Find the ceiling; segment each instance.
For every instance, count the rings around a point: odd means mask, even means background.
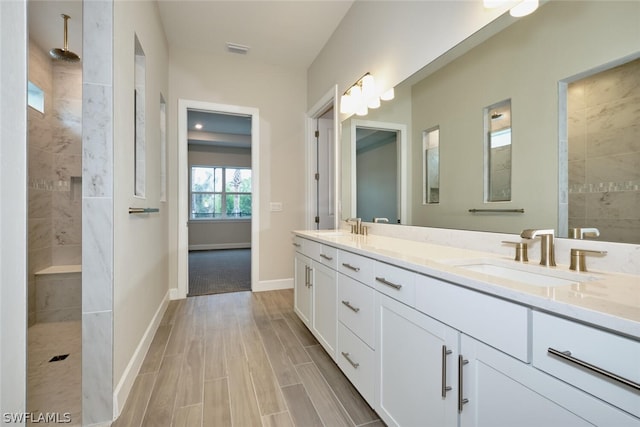
[[[230,42],[251,47],[246,58],[279,66],[296,68],[306,70],[326,43],[352,4],[354,0],[295,0],[283,1],[261,0],[158,0],[160,16],[168,43],[171,47],[189,49],[220,55],[238,55],[227,52],[226,43]],[[69,49],[82,57],[82,0],[28,0],[30,37],[45,51],[55,48],[63,48],[63,21],[59,14],[69,14]]]

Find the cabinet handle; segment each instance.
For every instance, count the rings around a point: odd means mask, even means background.
[[[458,413],[462,413],[463,409],[463,405],[469,402],[469,400],[463,397],[463,366],[469,363],[469,361],[464,359],[462,355],[459,355],[458,358]]]
[[[331,261],[333,258],[333,257],[326,255],[322,253],[321,252],[320,257],[321,257],[327,260]]]
[[[442,345],[442,387],[441,394],[443,398],[446,398],[446,393],[452,389],[452,387],[446,385],[447,381],[446,377],[447,365],[447,355],[451,355],[452,351],[447,349],[446,345]]]
[[[350,357],[350,354],[347,352],[341,352],[342,356],[356,369],[359,367],[359,363],[354,362]]]
[[[393,288],[397,290],[400,290],[402,287],[402,285],[394,283],[391,282],[382,277],[376,277],[376,281]]]
[[[305,286],[308,287],[309,287],[309,267],[305,265]]]
[[[548,353],[561,358],[569,362],[594,372],[632,388],[640,391],[640,384],[599,367],[572,356],[570,351],[560,351],[550,347],[548,349]]]
[[[295,242],[291,243],[296,247],[299,247],[297,248],[301,247],[301,244]]]
[[[312,267],[308,267],[309,274],[308,287],[312,287],[313,285],[313,269]]]
[[[352,266],[351,264],[347,263],[346,263],[341,264],[345,267],[354,271],[357,272],[361,269],[360,268]]]
[[[346,306],[353,311],[357,313],[360,309],[351,305],[352,304],[348,301],[344,301],[343,299],[342,304]]]

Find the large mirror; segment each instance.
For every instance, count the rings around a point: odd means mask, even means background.
[[[366,120],[404,124],[407,129],[406,167],[400,169],[401,179],[406,179],[406,200],[401,199],[397,205],[406,207],[399,217],[402,224],[471,230],[517,233],[526,228],[553,228],[564,238],[571,227],[597,227],[600,231],[600,240],[640,244],[640,60],[640,2],[619,1],[567,1],[550,0],[531,15],[511,23],[508,14],[491,23],[504,29],[483,41],[469,40],[395,88],[397,98],[362,117],[351,116],[343,121],[342,148],[353,146],[353,120]],[[501,106],[509,99],[509,189],[503,188],[491,195],[487,188],[487,132],[485,121],[488,106]],[[437,195],[433,191],[429,204],[426,191],[424,131],[439,129]],[[342,156],[342,182],[350,182],[357,171],[349,156]],[[351,195],[357,188],[350,188],[342,194],[342,219],[351,216]]]

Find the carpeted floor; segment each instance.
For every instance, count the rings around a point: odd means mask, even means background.
[[[193,296],[251,290],[251,249],[230,249],[228,250],[189,251],[189,291],[188,296]]]

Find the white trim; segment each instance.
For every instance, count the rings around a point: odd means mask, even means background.
[[[337,103],[338,95],[338,86],[334,85],[331,89],[324,94],[320,99],[306,114],[306,129],[307,141],[305,145],[305,212],[305,229],[314,229],[315,225],[312,214],[315,204],[315,181],[313,177],[314,172],[315,152],[312,148],[316,142],[314,121],[318,118],[331,107],[333,108],[334,134],[334,159],[335,165],[334,169],[335,173],[334,180],[334,203],[336,215],[335,216],[334,228],[338,228],[340,219],[339,199],[340,189],[339,145],[341,125],[340,127],[339,111]]]
[[[177,290],[171,294],[171,299],[186,298],[188,291],[188,219],[188,146],[187,113],[189,109],[234,114],[248,115],[252,117],[251,140],[252,195],[251,240],[252,251],[251,258],[251,276],[252,290],[258,284],[259,276],[259,228],[260,188],[259,179],[260,175],[259,130],[259,110],[255,108],[190,100],[178,99],[178,106],[178,256],[177,274],[178,278]]]
[[[168,291],[162,300],[151,321],[142,337],[114,391],[113,402],[113,411],[114,419],[118,418],[122,409],[126,402],[141,367],[169,303],[170,292]]]
[[[255,286],[252,289],[253,292],[257,292],[277,290],[286,289],[294,289],[294,278],[288,278],[286,279],[281,279],[261,281]]]
[[[227,243],[211,244],[189,245],[189,251],[211,250],[228,249],[244,249],[251,248],[251,242],[239,243]]]
[[[398,176],[400,191],[400,219],[402,224],[409,224],[410,217],[409,213],[408,190],[407,180],[408,150],[407,125],[403,124],[363,120],[351,120],[350,131],[351,171],[356,171],[356,127],[386,130],[394,130],[400,133]],[[351,215],[356,217],[357,207],[357,202],[356,179],[356,174],[352,173],[350,178],[351,182]]]

